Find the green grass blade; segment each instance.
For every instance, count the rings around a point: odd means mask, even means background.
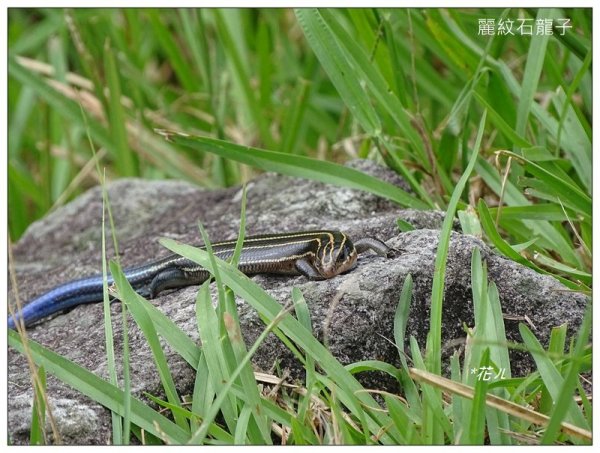
[[[45,348],[32,340],[28,340],[28,346],[35,363],[45,368],[47,372],[52,374],[68,385],[109,409],[118,413],[124,415],[123,401],[124,397],[123,391],[100,378],[84,368]],[[131,421],[143,429],[160,438],[172,443],[184,443],[187,438],[186,432],[165,417],[144,404],[136,398],[131,398]],[[21,353],[25,351],[18,333],[11,330],[8,334],[9,345]]]
[[[325,38],[335,41],[358,75],[357,80],[365,80],[365,88],[369,89],[378,101],[396,122],[403,134],[410,142],[419,154],[423,163],[428,162],[425,153],[422,140],[411,123],[411,118],[396,95],[392,91],[382,74],[377,70],[377,66],[371,62],[362,47],[340,24],[334,17],[331,10],[324,9],[313,13],[313,22],[321,13],[321,19],[329,30]],[[299,10],[305,15],[310,14],[305,10]],[[312,27],[316,26],[312,21]]]
[[[549,273],[524,257],[514,249],[505,241],[497,230],[488,208],[483,199],[479,199],[478,211],[481,224],[488,238],[497,249],[504,255],[512,260],[543,274]],[[557,275],[552,275],[568,287],[572,289],[580,289],[577,285],[562,277]]]
[[[201,287],[197,297],[196,303],[197,317],[203,353],[209,372],[209,376],[212,386],[213,391],[217,392],[221,389],[224,382],[232,381],[231,375],[222,344],[219,325],[220,322],[211,300],[209,289],[209,282],[207,281]],[[222,402],[220,409],[227,425],[232,432],[235,428],[235,420],[238,416],[236,408],[237,407],[234,395],[228,395],[227,399]],[[213,402],[211,402],[204,413],[205,417],[209,417]]]
[[[270,31],[270,25],[268,19],[259,23],[256,38],[257,55],[260,85],[260,103],[263,110],[268,111],[272,111],[272,103],[274,67],[278,65],[278,62],[274,61],[273,54],[273,47],[274,43],[273,35]]]
[[[345,366],[348,371],[354,374],[366,371],[379,371],[387,374],[396,379],[400,382],[400,370],[394,366],[388,363],[377,360],[362,360],[364,361],[355,362],[351,364]]]
[[[304,327],[307,331],[312,332],[313,328],[307,303],[303,296],[302,292],[298,288],[294,287],[292,290],[292,298],[297,319]],[[306,354],[304,367],[306,371],[306,382],[305,384],[307,389],[311,389],[315,382],[315,361],[313,357]]]
[[[39,21],[28,33],[24,33],[16,42],[11,43],[10,49],[10,53],[14,55],[27,54],[38,49],[42,45],[46,44],[51,37],[58,35],[65,29],[65,22],[59,9],[45,9],[43,11],[38,9],[38,13],[42,13],[43,17],[39,19]]]
[[[39,186],[31,174],[24,169],[18,167],[9,159],[7,164],[8,182],[8,202],[9,206],[24,206],[29,202],[34,206],[36,212],[46,208],[46,197],[43,188]],[[9,221],[10,234],[12,238],[17,238],[24,232],[28,225],[27,214],[25,210],[11,210]]]
[[[490,118],[490,122],[494,124],[502,134],[504,134],[506,138],[517,146],[524,148],[528,148],[532,147],[532,144],[522,136],[515,131],[505,120],[502,115],[491,105],[488,102],[482,95],[475,91],[474,94],[475,98],[480,104],[484,108],[489,112]]]
[[[467,444],[478,445],[483,445],[486,425],[485,421],[486,417],[485,410],[485,406],[487,390],[487,385],[488,381],[485,379],[478,379],[475,383],[473,401],[469,412],[470,424],[469,422],[468,439]],[[481,358],[479,365],[480,368],[489,366],[489,349],[485,349]]]
[[[169,369],[165,355],[156,332],[156,328],[150,316],[138,299],[143,299],[133,289],[118,265],[111,261],[110,268],[120,295],[122,302],[127,304],[128,308],[144,335],[152,352],[153,356],[161,381],[169,402],[180,407],[181,402],[172,376]],[[177,413],[173,413],[176,422],[178,426],[185,430],[189,430],[189,426],[186,420]]]
[[[32,409],[32,413],[29,444],[32,445],[45,445],[45,423],[46,407],[44,394],[46,394],[46,373],[43,366],[40,366],[37,370],[37,378],[34,382],[34,395]]]
[[[591,43],[585,41],[581,39],[577,33],[564,33],[556,26],[560,24],[558,24],[555,22],[553,26],[554,34],[557,40],[564,44],[566,48],[573,52],[578,58],[583,60],[588,53],[590,52],[591,48]],[[586,10],[584,8],[578,9],[580,13]],[[591,22],[591,16],[590,19]]]
[[[576,221],[577,217],[573,211],[569,209],[563,209],[560,205],[553,203],[540,203],[540,204],[521,206],[507,206],[501,208],[501,213],[500,222],[502,225],[502,220],[516,220],[527,219],[536,220],[557,221],[561,222],[566,221]],[[498,208],[488,208],[491,218],[496,219]]]
[[[505,332],[504,320],[498,290],[494,282],[490,282],[488,289],[487,299],[489,306],[486,331],[489,344],[492,344],[490,352],[491,359],[500,369],[505,371],[505,378],[511,378],[511,369],[507,345],[508,344]]]
[[[184,54],[175,40],[172,33],[163,22],[165,17],[160,10],[150,9],[145,12],[149,18],[153,34],[164,50],[168,58],[168,62],[173,68],[186,91],[190,93],[197,92],[199,87],[196,76],[193,73],[189,64],[184,58]]]
[[[254,423],[250,423],[250,428],[247,432],[249,441],[254,444],[272,444],[270,433],[270,428],[267,417],[261,409],[261,396],[259,392],[259,387],[254,376],[254,372],[251,363],[248,361],[245,367],[241,368],[240,375],[241,385],[246,397],[246,405],[252,418]],[[225,326],[231,342],[237,363],[242,363],[247,353],[239,323],[229,312],[225,312]],[[252,428],[255,423],[258,428],[258,430]],[[242,415],[241,413],[238,419],[238,423]]]
[[[225,11],[214,9],[212,10],[220,39],[222,40],[224,49],[230,61],[235,79],[240,88],[247,110],[252,122],[256,125],[262,142],[269,148],[275,148],[275,144],[266,122],[267,119],[260,109],[259,103],[255,95],[255,91],[250,84],[251,78],[242,56],[241,50],[236,43],[233,34],[237,32],[233,27],[233,18],[229,15],[235,13],[233,10]],[[236,13],[243,13],[239,9]]]
[[[408,274],[405,279],[403,285],[394,317],[394,338],[403,367],[407,372],[408,368],[404,352],[405,347],[406,329],[410,312],[410,305],[412,298],[412,292],[413,286],[412,275]]]
[[[588,272],[582,271],[564,264],[550,257],[543,255],[539,255],[535,258],[540,264],[549,269],[553,271],[567,275],[574,280],[578,280],[588,286],[592,286],[592,274]]]
[[[561,325],[552,328],[548,348],[548,353],[557,357],[562,357],[564,354],[566,342],[568,326],[566,322]]]
[[[209,408],[212,401],[214,400],[215,394],[212,384],[208,366],[204,355],[202,353],[196,367],[196,375],[192,398],[192,412],[200,417],[199,420],[203,419]],[[194,432],[199,428],[199,421],[195,419],[190,420],[191,427],[191,431]]]
[[[409,407],[416,413],[420,413],[422,409],[418,390],[414,382],[409,375],[409,368],[405,353],[406,333],[406,327],[410,311],[410,305],[412,298],[412,294],[413,284],[412,277],[409,273],[405,278],[394,317],[394,339],[399,355],[402,366],[403,372],[400,377],[403,389],[406,397],[409,402]]]
[[[183,27],[184,34],[196,66],[196,73],[202,75],[206,92],[212,97],[215,96],[213,74],[213,62],[210,53],[207,32],[207,25],[204,17],[205,11],[192,9],[180,9],[179,12]]]
[[[573,392],[579,380],[579,376],[581,359],[584,354],[584,350],[589,341],[592,327],[592,313],[591,306],[588,305],[582,324],[580,328],[564,382],[560,389],[558,397],[550,415],[550,420],[547,426],[541,441],[542,444],[550,444],[554,442],[558,436],[560,431],[560,425],[564,418],[571,408],[573,400],[572,398]],[[586,424],[580,426],[589,428],[588,420],[585,420]]]
[[[201,151],[211,153],[268,171],[324,182],[331,184],[363,190],[396,202],[401,205],[418,209],[425,209],[429,206],[396,186],[356,170],[334,163],[301,156],[293,156],[283,153],[242,146],[232,143],[207,137],[192,136],[188,134],[160,130],[156,132],[164,136],[171,142]]]
[[[482,237],[482,232],[480,223],[473,209],[472,210],[470,207],[465,210],[459,210],[457,214],[463,233],[474,236],[480,238]]]
[[[193,444],[199,444],[203,442],[208,432],[209,427],[213,422],[229,394],[231,388],[233,384],[243,371],[247,368],[250,363],[250,359],[275,325],[281,320],[278,314],[273,320],[259,336],[254,343],[248,352],[239,363],[237,367],[220,387],[217,397],[212,404],[205,418],[197,431],[193,434],[188,443]]]
[[[577,406],[574,400],[570,398],[566,401],[560,397],[562,389],[566,388],[565,381],[552,361],[546,354],[540,342],[526,325],[520,323],[519,328],[521,335],[528,350],[532,355],[535,361],[541,377],[555,404],[560,398],[561,402],[561,410],[564,410],[565,420],[583,429],[590,429],[587,421]],[[572,393],[567,394],[572,396]]]
[[[311,83],[301,78],[298,83],[297,93],[293,96],[293,100],[289,112],[284,121],[285,126],[282,132],[281,144],[279,148],[281,152],[291,154],[296,154],[302,126],[304,124],[305,118],[308,108],[308,103],[311,91]]]
[[[439,375],[441,371],[441,332],[442,310],[444,292],[445,268],[454,217],[460,198],[477,160],[483,134],[486,116],[484,111],[480,124],[475,144],[468,164],[457,184],[450,200],[440,234],[436,256],[431,299],[430,329],[427,339],[427,357],[428,369],[433,373]],[[427,424],[429,430],[428,434],[434,442],[439,443],[443,437],[442,427],[433,422],[437,410],[441,409],[441,393],[438,388],[430,390],[438,396],[431,400],[432,406],[428,412],[429,420]],[[435,404],[440,404],[437,408]]]
[[[105,344],[108,371],[111,384],[118,386],[113,336],[112,322],[110,310],[110,303],[108,290],[107,277],[106,241],[105,228],[106,200],[105,185],[103,185],[102,227],[102,240],[102,265],[103,287],[103,304]],[[125,444],[130,440],[123,437],[123,421],[116,412],[111,412],[112,423],[113,443],[117,445]]]
[[[60,93],[51,87],[41,78],[22,66],[14,58],[9,58],[8,65],[9,75],[20,81],[22,84],[30,87],[47,102],[54,106],[55,110],[64,117],[83,127],[81,116],[80,107],[74,102],[61,95]],[[108,133],[100,123],[91,119],[88,123],[89,132],[93,139],[98,141],[104,147],[110,150],[113,150],[113,143]]]
[[[331,422],[332,426],[332,440],[327,443],[333,444],[352,445],[354,443],[347,424],[342,415],[342,411],[341,404],[335,396],[335,392],[332,392],[328,401],[332,416]]]
[[[245,235],[246,217],[247,188],[245,184],[242,189],[241,211],[240,214],[240,224],[237,241],[233,255],[232,254],[231,262],[234,267],[237,267],[241,256]]]
[[[234,445],[242,445],[246,444],[246,442],[248,427],[252,413],[252,409],[250,405],[245,405],[240,412],[235,429]]]
[[[425,384],[420,386],[422,394],[422,423],[423,437],[426,444],[443,444],[444,435],[450,436],[453,430],[451,423],[443,409],[443,403],[441,393],[429,385]],[[426,370],[426,366],[416,339],[412,335],[410,338],[410,346],[411,354],[415,369]]]
[[[488,290],[487,267],[482,264],[481,259],[481,254],[478,248],[475,248],[472,253],[471,260],[471,281],[475,327],[475,334],[471,340],[466,346],[463,376],[464,383],[474,385],[475,377],[468,371],[474,367],[479,367],[481,359],[485,350],[483,343],[485,336],[486,321],[488,309],[487,296]]]
[[[552,194],[562,203],[576,211],[587,219],[591,218],[592,204],[591,197],[585,193],[578,187],[572,184],[547,170],[541,165],[512,153],[505,151],[506,156],[511,156],[523,162],[524,168],[538,179],[538,183],[542,184],[548,188],[548,192]]]
[[[464,383],[475,386],[477,392],[477,383],[474,376],[469,371],[474,368],[481,369],[482,366],[491,366],[495,374],[506,379],[510,379],[511,371],[501,305],[495,283],[488,281],[486,265],[482,263],[480,250],[476,248],[472,252],[471,266],[473,302],[475,315],[475,324],[474,335],[467,344],[464,375]],[[490,443],[497,445],[509,445],[513,443],[512,438],[506,434],[511,428],[508,417],[505,413],[491,408],[485,408],[485,415]],[[489,389],[489,385],[492,381],[488,380],[486,384],[488,393],[504,398],[511,397],[503,388]],[[465,401],[462,408],[468,413],[472,412],[470,406],[476,404],[475,399],[473,402]]]
[[[25,85],[19,94],[18,100],[14,109],[11,113],[12,116],[8,126],[8,157],[12,160],[18,161],[22,152],[22,144],[28,133],[28,120],[32,115],[36,106],[36,95],[33,89]]]
[[[121,85],[119,80],[119,76],[112,48],[108,43],[105,47],[104,69],[107,77],[109,94],[108,105],[109,105],[108,114],[110,127],[109,130],[115,144],[115,154],[114,154],[116,166],[123,176],[132,176],[136,174],[135,163],[135,157],[132,153],[129,146],[127,137],[126,124],[127,120],[121,102]]]
[[[420,440],[415,425],[407,413],[407,408],[397,398],[392,395],[383,395],[387,407],[390,415],[400,434],[401,445],[422,444],[421,438]]]
[[[525,135],[531,106],[534,102],[534,96],[536,92],[546,53],[546,49],[550,36],[545,34],[536,34],[531,37],[530,47],[523,77],[523,82],[517,108],[517,114],[515,130],[518,135],[524,137]],[[538,12],[537,20],[541,20],[554,16],[553,11],[541,8]]]
[[[356,380],[331,354],[322,344],[318,342],[308,330],[294,318],[288,314],[281,319],[277,326],[286,336],[314,358],[319,365],[343,391],[337,395],[345,405],[353,410],[358,412],[360,405],[364,405],[368,407],[377,407],[377,402],[369,395],[362,391],[362,387]],[[215,259],[225,284],[233,290],[235,294],[241,297],[256,310],[267,320],[275,320],[281,312],[281,305],[250,279],[238,270],[220,259]],[[164,239],[160,242],[169,249],[188,258],[211,271],[211,263],[205,251],[190,246],[178,244],[174,241],[168,239]],[[375,411],[370,413],[368,421],[368,427],[375,434],[381,426],[389,421],[386,415]],[[385,433],[381,439],[390,439]]]
[[[456,395],[452,397],[451,410],[453,425],[453,441],[458,444],[465,435],[465,426],[467,426],[468,418],[468,414],[466,409],[470,409],[471,401]],[[457,382],[464,382],[464,377],[461,373],[459,352],[455,351],[450,359],[450,364],[451,380]]]
[[[173,412],[177,412],[180,416],[184,417],[191,422],[198,419],[199,415],[180,406],[174,405],[168,402],[147,393],[144,393],[147,397],[160,406],[168,409]],[[209,428],[208,433],[216,440],[225,444],[233,444],[233,436],[225,430],[216,424],[212,424]]]
[[[332,81],[346,105],[365,131],[374,138],[380,136],[382,131],[382,125],[360,81],[355,75],[358,70],[357,66],[348,61],[342,50],[339,46],[338,41],[317,9],[296,9],[295,13],[299,23],[303,30],[307,40],[313,49],[325,71]]]
[[[589,162],[592,162],[592,145],[591,138],[586,134],[586,130],[582,124],[583,120],[578,117],[573,108],[572,103],[568,101],[564,92],[560,89],[556,95],[552,98],[554,106],[561,114],[561,141],[565,144],[564,146],[567,151],[567,155],[573,163],[573,165],[587,193],[591,193],[592,181],[592,167]]]
[[[195,369],[200,359],[201,350],[195,342],[178,327],[176,323],[169,318],[161,311],[148,301],[142,298],[138,300],[148,313],[151,318],[157,333],[191,366]]]
[[[538,244],[542,247],[549,248],[560,255],[565,261],[571,264],[578,263],[579,259],[573,250],[572,246],[554,225],[548,222],[539,220],[528,220],[524,219],[523,224],[532,232],[527,236],[534,236],[539,237]],[[476,171],[484,180],[488,186],[499,196],[502,192],[502,178],[498,172],[483,157],[478,160],[476,167]],[[522,206],[531,204],[530,200],[511,182],[507,181],[504,193],[504,201],[509,205],[513,205]]]
[[[454,217],[458,203],[476,162],[479,152],[483,135],[486,117],[485,111],[480,122],[477,136],[469,162],[457,184],[450,200],[440,234],[439,244],[437,249],[433,282],[431,304],[430,331],[428,338],[428,352],[427,356],[430,369],[434,374],[440,374],[441,370],[441,332],[442,304],[444,292],[445,271],[445,267]]]

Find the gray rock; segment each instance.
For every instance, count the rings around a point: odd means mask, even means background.
[[[266,173],[248,184],[247,235],[324,227],[343,230],[353,237],[376,236],[402,252],[390,260],[366,253],[355,270],[327,281],[311,282],[302,277],[257,276],[253,279],[282,304],[289,302],[292,287],[299,287],[308,303],[315,334],[343,364],[372,358],[397,364],[398,353],[393,344],[393,319],[404,279],[411,273],[415,285],[406,335],[414,335],[424,348],[429,322],[429,305],[435,256],[443,212],[405,210],[372,194]],[[157,243],[159,237],[170,237],[186,243],[199,244],[198,221],[202,222],[213,241],[235,237],[239,228],[240,187],[208,192],[186,183],[124,179],[108,185],[122,264],[127,267],[170,254]],[[497,283],[505,315],[512,315],[505,322],[508,340],[520,341],[517,318],[526,316],[534,322],[536,335],[546,344],[551,327],[567,322],[572,334],[580,323],[586,302],[584,296],[569,292],[553,278],[539,274],[493,253],[484,243],[475,237],[453,233],[448,259],[443,318],[443,338],[446,356],[463,343],[463,325],[473,323],[469,265],[473,248],[478,247],[488,265],[490,279]],[[95,188],[31,226],[13,250],[20,297],[26,301],[65,281],[98,272],[101,268],[100,244],[102,198],[100,188]],[[80,306],[30,328],[29,337],[102,377],[107,378],[102,304]],[[110,412],[48,375],[48,393],[63,442],[77,444],[107,444],[110,440]],[[27,444],[32,392],[25,358],[9,348],[8,427],[11,443]],[[143,336],[131,319],[129,325],[132,390],[137,397],[144,391],[161,396],[161,385]],[[191,287],[164,293],[151,302],[198,342],[194,303],[197,287]],[[268,372],[276,363],[294,377],[302,377],[302,369],[276,337],[271,334],[254,357],[255,367]],[[190,394],[195,379],[191,367],[165,344],[164,348],[180,394]],[[265,328],[252,308],[237,301],[245,341],[252,343]],[[352,165],[402,187],[404,183],[393,173],[371,162],[358,160]],[[394,390],[394,383],[378,373],[360,376],[366,387]],[[530,358],[523,354],[512,354],[512,375],[523,375],[533,366]],[[119,304],[113,304],[115,348],[120,362],[122,335]],[[399,217],[411,223],[417,230],[399,234],[396,221]],[[107,240],[107,255],[113,256],[112,240]]]
[[[100,406],[91,404],[75,399],[48,396],[48,403],[59,432],[59,441],[63,444],[110,444],[109,427],[106,418],[106,411]],[[20,433],[28,433],[31,425],[33,392],[25,392],[16,396],[11,402],[11,430]],[[47,444],[55,444],[56,440],[53,435],[50,420],[46,417],[45,431]],[[103,438],[99,437],[99,428],[103,423],[105,434]]]

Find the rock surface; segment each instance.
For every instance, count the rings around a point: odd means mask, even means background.
[[[397,351],[393,344],[393,318],[404,279],[410,272],[415,283],[406,336],[414,335],[423,348],[429,326],[429,305],[437,241],[444,213],[405,210],[372,194],[266,173],[248,184],[247,235],[324,227],[343,230],[352,237],[375,236],[403,252],[390,260],[366,253],[355,270],[327,281],[311,282],[302,277],[257,276],[253,279],[282,304],[289,302],[294,285],[302,291],[310,309],[315,334],[343,364],[374,358],[397,364]],[[239,227],[240,187],[209,192],[183,182],[125,179],[110,184],[109,192],[123,266],[147,262],[170,253],[158,244],[159,237],[170,237],[189,244],[200,243],[197,222],[201,220],[213,241],[235,237]],[[448,260],[443,320],[443,340],[447,354],[461,345],[465,335],[462,326],[474,324],[470,282],[470,263],[473,247],[478,247],[487,263],[490,278],[499,288],[508,340],[519,342],[518,324],[526,316],[534,322],[534,332],[542,342],[547,342],[551,328],[568,321],[571,335],[580,323],[586,303],[584,296],[569,292],[553,278],[539,274],[495,254],[476,237],[453,233]],[[101,191],[97,187],[32,225],[13,250],[20,296],[25,302],[65,281],[96,273],[101,269]],[[107,379],[102,304],[93,304],[79,307],[32,327],[28,332],[30,338]],[[48,375],[48,395],[64,444],[110,444],[110,414],[106,409]],[[23,356],[9,348],[8,361],[8,428],[10,443],[27,444],[32,394],[27,363]],[[137,397],[144,391],[160,396],[161,385],[143,336],[132,320],[129,324],[132,390]],[[194,303],[197,287],[191,287],[164,293],[151,302],[198,342]],[[294,376],[302,376],[298,365],[278,339],[271,334],[254,358],[255,367],[268,372],[276,362]],[[165,351],[180,394],[190,394],[194,381],[193,370],[167,346]],[[252,343],[265,327],[251,308],[237,301],[245,340]],[[403,182],[391,172],[369,161],[356,161],[352,166],[403,187]],[[513,376],[528,372],[532,360],[523,353],[510,356]],[[361,377],[366,387],[390,389],[390,381],[376,374]],[[122,331],[119,316],[114,318],[115,350],[121,351]],[[398,234],[397,218],[410,222],[417,230]],[[107,241],[107,256],[113,256],[112,241]],[[112,304],[113,316],[120,312],[119,304]]]

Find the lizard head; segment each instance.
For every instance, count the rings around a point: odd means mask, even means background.
[[[315,259],[315,267],[320,274],[325,278],[330,278],[334,276],[345,272],[353,268],[356,264],[357,256],[357,252],[351,240],[343,233],[336,232],[324,236],[317,251]]]

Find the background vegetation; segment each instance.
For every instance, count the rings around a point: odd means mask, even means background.
[[[210,188],[239,184],[263,168],[320,179],[338,175],[337,183],[371,190],[407,206],[456,210],[465,232],[482,236],[504,255],[540,272],[552,274],[573,290],[588,292],[591,285],[591,111],[591,9],[504,10],[372,9],[332,10],[210,10],[10,9],[9,14],[9,139],[8,143],[9,199],[9,233],[17,241],[30,223],[98,182],[97,163],[106,168],[108,179],[130,176],[183,179]],[[447,407],[433,387],[418,394],[404,362],[402,383],[409,386],[409,411],[392,398],[386,399],[390,418],[358,410],[371,401],[352,401],[353,384],[333,362],[327,372],[347,385],[343,407],[333,394],[322,395],[333,415],[330,436],[320,437],[269,406],[268,419],[289,427],[294,442],[475,443],[484,442],[485,422],[510,425],[505,415],[486,419],[484,400],[475,398],[469,414],[454,406]],[[584,430],[589,428],[590,408],[559,400],[576,392],[587,402],[576,375],[587,359],[585,327],[567,357],[562,355],[565,340],[559,330],[552,345],[554,359],[538,362],[540,373],[502,389],[501,396],[525,405],[541,395],[544,402],[538,408],[554,417],[542,441],[555,442],[563,416]],[[169,400],[178,428],[163,427],[173,441],[266,442],[269,423],[242,410],[249,428],[226,436],[219,425],[199,423]],[[353,156],[378,159],[404,176],[414,193],[387,192],[385,187],[327,166],[317,174],[309,157],[341,164]],[[481,36],[478,20],[513,21],[513,35]],[[569,18],[573,28],[536,35],[535,20]],[[473,284],[492,301],[496,298],[482,270]],[[423,369],[440,372],[434,349],[440,333],[432,317],[433,359]],[[167,142],[155,129],[176,130],[204,138],[176,137]],[[195,408],[208,411],[237,408],[239,401],[224,395],[218,407]],[[533,24],[534,36],[520,36],[516,29],[520,18]],[[317,360],[323,354],[303,333],[304,349]],[[529,423],[520,423],[518,428],[539,440]],[[502,436],[487,441],[510,444],[518,437]],[[373,440],[374,424],[389,431]],[[499,363],[501,356],[490,357],[482,350],[477,357]],[[330,383],[318,379],[314,390],[325,391]],[[530,333],[522,332],[531,348],[539,347]],[[262,157],[246,167],[248,151]],[[240,361],[244,354],[233,346],[229,352]],[[246,145],[284,154],[246,150]],[[447,409],[440,420],[434,409],[443,406]],[[502,332],[495,332],[491,342],[500,342]],[[410,421],[409,435],[398,429]],[[400,320],[397,341],[404,342]],[[580,443],[577,436],[560,439]],[[477,396],[488,390],[476,385]],[[119,405],[101,400],[112,410]],[[226,420],[240,414],[224,412]],[[482,315],[478,322],[494,322]],[[461,381],[459,368],[453,377]]]

